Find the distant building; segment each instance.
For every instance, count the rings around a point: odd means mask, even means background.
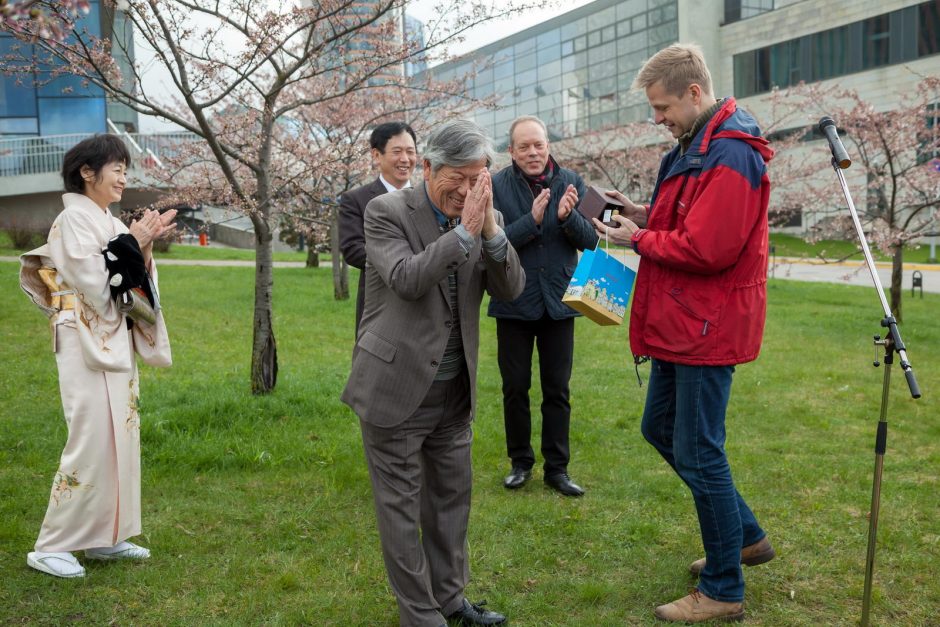
[[[475,97],[502,96],[497,110],[476,113],[476,120],[498,138],[504,138],[509,122],[518,115],[531,114],[543,118],[555,138],[567,138],[591,130],[648,119],[651,113],[642,94],[630,88],[642,63],[660,49],[678,41],[699,43],[705,50],[719,96],[732,94],[747,107],[755,107],[751,97],[767,93],[774,86],[784,87],[802,81],[832,80],[871,93],[873,100],[889,103],[917,82],[917,74],[937,73],[940,41],[940,2],[909,0],[860,0],[836,5],[822,0],[598,0],[471,52],[429,71],[443,81],[482,67],[471,85]],[[911,71],[896,67],[905,63]]]
[[[735,96],[740,105],[762,119],[770,113],[768,97],[773,88],[820,81],[856,90],[883,111],[897,106],[902,96],[912,92],[923,76],[940,74],[940,0],[855,0],[838,4],[821,0],[597,0],[428,70],[436,79],[447,80],[478,70],[470,86],[475,97],[500,96],[497,110],[476,111],[473,118],[493,135],[501,149],[506,146],[509,123],[519,115],[537,115],[546,122],[552,141],[568,140],[590,131],[649,119],[653,116],[643,93],[630,88],[639,68],[655,52],[675,42],[694,42],[702,46],[712,72],[716,96]]]
[[[404,13],[403,16],[403,40],[405,43],[412,42],[419,48],[423,48],[426,43],[424,25],[421,21],[414,17]],[[410,77],[427,70],[427,64],[422,55],[413,59],[406,61],[404,71],[405,76]]]
[[[120,128],[134,132],[137,127],[137,113],[126,106],[109,101],[101,89],[92,85],[83,85],[81,79],[67,74],[51,80],[46,77],[62,62],[56,62],[31,75],[40,85],[35,85],[27,78],[0,74],[0,138],[39,136],[51,136],[80,133],[103,133],[108,131],[108,118]],[[95,37],[110,38],[119,44],[112,47],[121,69],[128,67],[133,55],[133,41],[130,24],[126,22],[125,15],[99,0],[90,0],[88,14],[80,19],[80,25]],[[38,47],[21,42],[5,32],[0,32],[0,59],[18,50],[17,55],[25,53],[29,56],[39,53]]]
[[[11,77],[0,72],[0,228],[15,224],[22,228],[46,229],[61,207],[62,184],[59,171],[64,153],[82,139],[96,133],[120,133],[130,145],[132,158],[148,157],[133,138],[138,126],[137,112],[108,98],[103,90],[69,74],[54,76],[62,62],[53,60],[31,72]],[[80,18],[79,25],[92,36],[112,40],[112,55],[127,76],[134,56],[132,27],[123,12],[100,0],[90,0],[88,14]],[[29,57],[42,54],[37,46],[19,41],[5,32],[0,32],[0,59],[12,54]],[[134,206],[141,200],[132,184],[126,193],[124,205]]]

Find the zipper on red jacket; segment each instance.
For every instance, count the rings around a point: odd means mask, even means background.
[[[673,290],[669,290],[669,294],[675,301],[679,305],[695,317],[704,321],[702,329],[701,336],[706,336],[708,332],[709,321],[701,315],[697,313],[676,296]]]

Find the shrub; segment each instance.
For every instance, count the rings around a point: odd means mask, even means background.
[[[44,243],[48,229],[45,230],[34,227],[26,227],[13,223],[6,229],[13,248],[19,250],[28,250],[40,246]]]

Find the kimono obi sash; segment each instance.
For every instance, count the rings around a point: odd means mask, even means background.
[[[40,279],[49,290],[48,296],[49,300],[49,306],[59,311],[70,310],[75,310],[75,298],[74,291],[68,288],[68,286],[58,278],[58,274],[55,268],[44,266],[36,269]]]

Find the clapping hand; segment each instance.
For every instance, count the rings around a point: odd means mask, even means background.
[[[151,259],[153,241],[170,234],[175,230],[176,225],[173,221],[177,214],[177,210],[171,209],[161,214],[159,211],[147,209],[142,217],[132,222],[129,228],[130,234],[134,236],[138,243],[143,254],[145,264],[149,266]]]
[[[537,225],[541,225],[544,215],[545,210],[549,203],[551,195],[549,188],[544,188],[534,199],[532,206],[531,212],[534,220]]]
[[[579,199],[577,191],[573,185],[569,184],[566,189],[558,205],[558,217],[559,221],[563,221],[567,219],[573,209],[577,204]]]

